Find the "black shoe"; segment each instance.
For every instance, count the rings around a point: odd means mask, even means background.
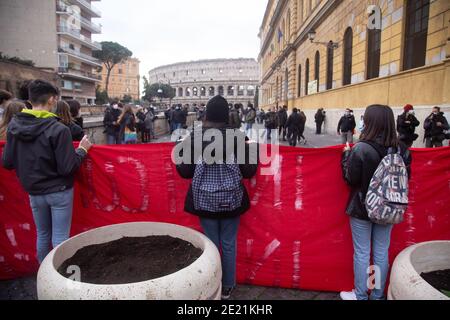
[[[226,289],[222,289],[221,299],[224,300],[229,300],[234,289],[235,288],[224,288]]]

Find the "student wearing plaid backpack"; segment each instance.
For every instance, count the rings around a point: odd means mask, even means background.
[[[248,139],[242,131],[230,127],[228,102],[222,96],[216,96],[208,102],[202,130],[196,130],[182,142],[183,148],[179,153],[175,151],[175,158],[183,157],[184,150],[188,149],[191,153],[190,160],[177,165],[177,170],[181,177],[192,180],[185,202],[185,211],[200,217],[201,225],[206,235],[218,248],[222,255],[222,267],[223,273],[222,284],[222,299],[229,299],[236,284],[236,265],[237,235],[241,215],[248,211],[250,207],[250,199],[242,180],[251,178],[256,174],[258,166],[257,149],[249,146]],[[213,151],[214,162],[208,161],[206,147],[208,151],[214,143],[205,136],[213,132],[223,139],[223,153],[221,157]],[[228,142],[226,136],[231,132],[236,136]],[[241,156],[238,150],[240,146],[244,152]]]

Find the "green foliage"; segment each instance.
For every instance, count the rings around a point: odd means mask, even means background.
[[[174,88],[168,84],[158,84],[160,83],[149,84],[148,80],[147,80],[144,75],[144,93],[143,100],[150,101],[154,100],[155,99],[172,99],[175,97],[175,93],[176,93]],[[161,88],[162,92],[158,92]]]
[[[0,53],[0,61],[6,61],[23,65],[34,67],[35,65],[35,63],[31,60],[25,60],[18,57],[10,57],[6,55],[3,55],[1,51]]]
[[[96,89],[96,103],[97,105],[101,105],[105,104],[109,102],[108,94],[107,94],[106,90],[101,90],[100,86],[97,86]]]
[[[443,293],[445,295],[449,297],[450,297],[450,291],[446,290],[441,290]]]
[[[133,99],[131,95],[124,95],[121,101],[121,102],[125,103],[129,103],[133,101]]]

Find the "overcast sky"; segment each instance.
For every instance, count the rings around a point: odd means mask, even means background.
[[[192,60],[222,58],[257,58],[260,44],[258,34],[266,6],[268,0],[103,0],[92,4],[102,11],[102,18],[93,20],[103,25],[102,35],[94,35],[94,41],[115,41],[129,48],[141,62],[140,71],[142,75],[147,75],[149,70],[162,65]]]

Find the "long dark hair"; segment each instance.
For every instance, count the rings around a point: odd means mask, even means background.
[[[393,110],[389,106],[383,105],[372,105],[366,108],[364,115],[364,129],[360,137],[360,140],[371,141],[379,143],[386,147],[397,147],[399,143],[397,134],[396,129],[395,120]]]

